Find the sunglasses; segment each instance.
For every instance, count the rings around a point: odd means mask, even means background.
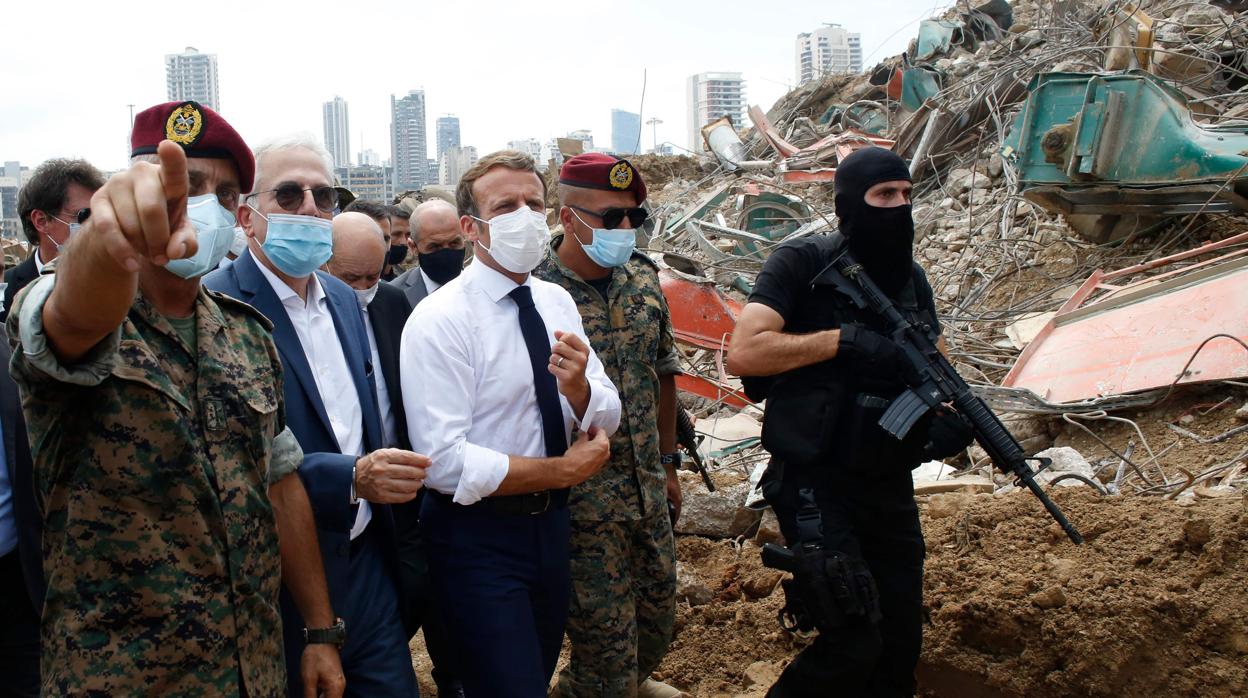
[[[257,197],[261,194],[268,193],[274,193],[277,204],[286,211],[295,212],[302,206],[305,192],[312,192],[313,201],[317,209],[323,212],[332,212],[339,206],[339,192],[333,187],[328,185],[308,188],[303,188],[294,183],[285,183],[274,189],[252,193],[249,197]]]
[[[647,210],[639,207],[627,208],[611,208],[600,211],[593,211],[578,206],[568,205],[569,208],[579,212],[591,215],[601,219],[605,229],[612,230],[619,227],[626,217],[629,223],[632,229],[639,229],[647,219],[649,214]]]

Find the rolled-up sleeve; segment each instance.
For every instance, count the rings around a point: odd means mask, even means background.
[[[662,310],[659,344],[657,352],[656,373],[660,376],[673,376],[682,375],[683,371],[680,364],[680,358],[675,343],[669,307],[665,299],[661,294],[657,294]]]
[[[470,443],[466,436],[472,425],[475,392],[473,371],[468,351],[467,339],[453,326],[451,318],[444,314],[414,314],[402,332],[400,357],[420,357],[419,361],[401,360],[401,390],[407,417],[409,436],[414,450],[431,458],[425,484],[438,491],[452,494],[456,503],[470,505],[493,493],[507,476],[510,456],[499,451]]]
[[[297,471],[303,460],[303,451],[296,438],[287,426],[273,438],[272,443],[268,477],[268,481],[270,485],[279,481],[287,475]]]
[[[13,310],[15,314],[22,361],[52,379],[61,382],[90,387],[99,385],[110,376],[114,368],[120,344],[121,331],[119,327],[103,339],[81,359],[73,365],[62,364],[51,350],[43,323],[43,310],[54,288],[56,275],[48,274],[39,277],[20,294]]]

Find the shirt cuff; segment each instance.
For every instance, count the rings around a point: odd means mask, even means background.
[[[597,419],[608,401],[606,395],[608,391],[604,391],[592,381],[589,381],[590,391],[590,396],[582,419],[578,419],[573,410],[572,415],[575,426],[578,431],[587,432],[589,427],[595,426],[601,428],[605,426],[602,420]],[[613,432],[614,428],[607,431]]]
[[[44,275],[33,281],[19,306],[18,328],[22,352],[27,363],[60,382],[91,387],[99,385],[110,376],[115,365],[120,342],[120,327],[104,338],[75,365],[67,366],[61,364],[49,347],[43,324],[43,309],[54,288],[56,275]]]
[[[303,460],[303,451],[290,429],[286,426],[273,440],[270,458],[268,476],[268,483],[272,485],[291,473],[297,471]]]
[[[683,375],[683,373],[677,353],[673,351],[659,358],[656,367],[656,373],[660,376],[676,376]]]
[[[464,462],[453,498],[454,502],[465,506],[473,504],[496,491],[509,472],[509,457],[504,453],[465,442]]]

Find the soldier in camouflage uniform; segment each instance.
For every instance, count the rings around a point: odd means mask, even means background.
[[[155,106],[136,117],[134,153],[148,158],[163,134],[156,157],[115,176],[93,197],[90,218],[57,261],[55,273],[42,276],[19,296],[7,323],[14,345],[12,374],[20,389],[33,452],[36,495],[44,516],[43,553],[48,590],[42,620],[43,662],[42,690],[45,695],[280,696],[286,691],[278,597],[283,573],[306,617],[333,623],[307,496],[296,473],[303,454],[284,422],[280,362],[267,319],[251,307],[200,287],[199,275],[217,265],[229,244],[240,189],[250,187],[255,165],[242,139],[216,113],[192,103]],[[332,696],[341,696],[344,680],[333,645],[308,645],[301,672]]]
[[[559,677],[559,696],[675,696],[681,693],[648,677],[658,666],[671,641],[675,615],[675,553],[672,526],[679,507],[680,491],[675,472],[676,411],[675,376],[679,373],[669,313],[653,261],[634,249],[634,230],[644,219],[645,185],[630,163],[600,154],[586,154],[567,160],[559,176],[560,218],[566,233],[551,240],[552,253],[534,273],[540,278],[563,286],[577,302],[588,338],[620,395],[623,409],[620,427],[611,438],[611,458],[606,468],[571,490],[571,566],[573,589],[567,632],[572,644],[571,661]]]

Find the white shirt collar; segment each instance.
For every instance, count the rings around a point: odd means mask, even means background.
[[[36,246],[34,252],[34,260],[36,265],[37,275],[42,273],[45,263],[41,259],[39,246]]]
[[[492,301],[496,303],[520,285],[532,286],[532,274],[528,275],[523,284],[518,284],[498,271],[477,260],[466,268],[460,275],[465,277],[465,282],[476,286]]]
[[[289,305],[288,301],[294,300],[298,305],[318,307],[324,299],[324,292],[314,271],[310,276],[308,285],[306,302],[277,275],[258,259],[255,259],[256,264],[271,286],[283,305]]]
[[[423,268],[417,267],[425,286],[427,294],[432,293],[443,285],[435,281],[424,272]]]

